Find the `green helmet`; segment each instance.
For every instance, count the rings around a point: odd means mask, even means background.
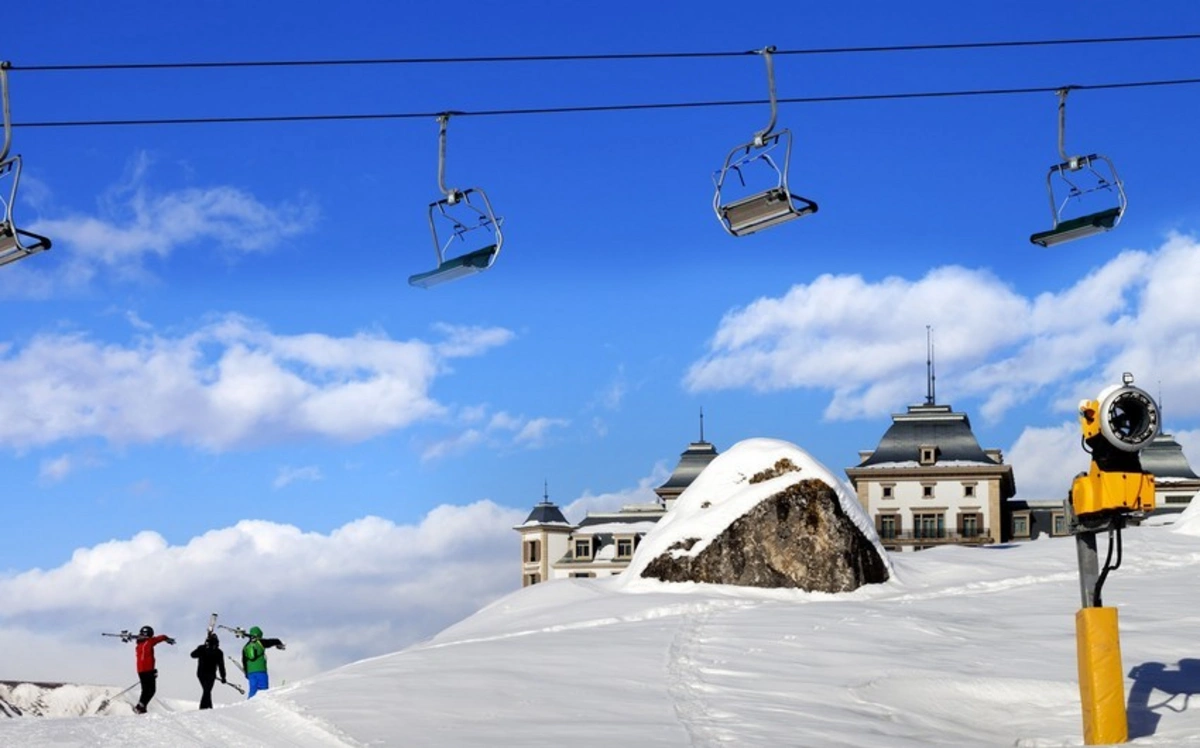
[[[248,632],[251,638],[262,638],[263,633],[260,627],[255,626],[250,628]]]

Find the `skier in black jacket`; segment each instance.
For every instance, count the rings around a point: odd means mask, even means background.
[[[226,683],[226,671],[223,653],[219,646],[219,641],[216,633],[209,633],[205,643],[192,650],[191,657],[198,659],[197,670],[197,676],[201,684],[203,691],[199,707],[201,709],[212,709],[212,704],[211,692],[218,674],[221,682]]]

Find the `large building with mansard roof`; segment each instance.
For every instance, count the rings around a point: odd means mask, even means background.
[[[861,452],[859,465],[845,469],[863,507],[872,518],[884,546],[890,551],[915,550],[948,544],[980,545],[1008,540],[1007,500],[1016,493],[1012,467],[1004,463],[1001,449],[982,449],[973,431],[967,414],[935,402],[932,389],[924,404],[909,406],[906,413],[892,415],[892,423],[875,449]]]

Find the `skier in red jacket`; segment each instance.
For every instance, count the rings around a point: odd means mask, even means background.
[[[156,636],[152,627],[144,626],[140,629],[136,642],[136,663],[139,680],[141,684],[141,695],[138,703],[134,709],[137,714],[145,714],[150,701],[156,692],[156,684],[157,674],[154,650],[155,645],[161,642],[174,645],[175,641],[172,637],[161,635]]]

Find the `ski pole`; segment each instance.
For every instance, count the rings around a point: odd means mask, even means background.
[[[105,710],[115,698],[116,699],[140,685],[140,678],[139,681],[134,682],[133,684],[119,692],[103,700],[97,709],[96,713],[99,714]]]

